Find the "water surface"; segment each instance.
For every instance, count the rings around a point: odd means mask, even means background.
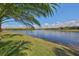
[[[79,48],[79,32],[63,32],[59,31],[45,30],[36,30],[32,31],[20,30],[14,30],[16,31],[12,31],[20,34],[26,34],[36,37],[41,38],[45,40],[52,41],[50,42],[55,42],[61,44],[69,45],[70,46],[74,46]]]

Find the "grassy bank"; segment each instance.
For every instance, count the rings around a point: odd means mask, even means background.
[[[1,33],[0,38],[0,55],[14,55],[12,56],[17,55],[18,56],[19,55],[23,56],[21,55],[25,56],[23,55],[37,56],[47,56],[60,55],[60,56],[65,55],[78,55],[78,52],[63,45],[58,45],[60,44],[53,43],[40,39],[32,37],[31,36],[18,34],[10,33],[4,32],[6,33]]]
[[[14,31],[19,30],[47,30],[58,31],[71,32],[79,32],[79,29],[65,29],[55,28],[51,29],[53,28],[42,28],[38,29],[28,28],[6,28],[2,30],[5,30],[3,31],[10,30],[16,30]]]
[[[71,32],[79,32],[79,29],[69,29],[71,30],[68,29],[66,30],[61,30],[59,31]]]
[[[79,29],[57,29],[55,30],[51,30],[54,31],[58,31],[69,32],[79,32]]]

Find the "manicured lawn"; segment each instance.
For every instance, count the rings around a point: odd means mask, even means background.
[[[27,35],[18,34],[14,33],[10,33],[4,32],[6,33],[1,33],[0,38],[0,55],[6,55],[4,56],[8,55],[11,56],[9,55],[16,56],[26,56],[24,55],[28,56],[26,55],[33,56],[48,56],[59,55],[63,56],[61,55],[78,55],[78,52],[63,45],[61,45],[54,43],[50,42],[37,38],[32,37]]]

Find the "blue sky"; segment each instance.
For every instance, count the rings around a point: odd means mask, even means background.
[[[64,4],[59,4],[60,6],[61,7],[57,8],[57,12],[55,12],[54,16],[50,16],[45,18],[42,17],[38,18],[38,19],[42,26],[44,25],[48,25],[49,23],[49,25],[57,23],[61,23],[74,20],[74,21],[79,20],[79,4],[75,3],[76,4],[72,3],[69,3],[71,4],[65,3],[66,4],[62,3]],[[9,23],[3,24],[3,27],[22,27],[24,25],[14,22],[13,23]]]

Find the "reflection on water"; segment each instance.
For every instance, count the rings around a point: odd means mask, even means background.
[[[43,39],[51,41],[60,43],[60,44],[73,45],[77,46],[78,48],[79,44],[79,32],[62,32],[54,31],[42,30],[39,30],[31,32],[30,31],[26,33],[28,34],[36,37],[43,38]]]
[[[35,37],[42,38],[42,39],[54,42],[61,43],[59,44],[71,45],[79,47],[79,32],[62,32],[56,31],[42,30],[38,30],[32,31],[28,31],[22,30],[24,31],[20,30],[16,30],[18,31],[12,31],[20,34],[27,34]]]

